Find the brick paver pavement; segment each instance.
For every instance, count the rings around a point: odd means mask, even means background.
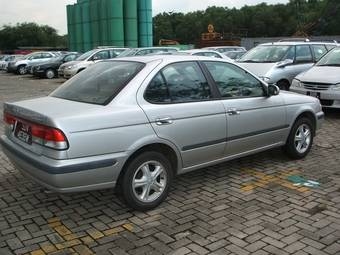
[[[41,193],[41,187],[25,178],[18,172],[0,149],[0,254],[59,254],[226,254],[252,254],[256,255],[275,254],[317,255],[328,254],[340,254],[340,111],[327,111],[325,124],[315,140],[314,147],[307,158],[297,161],[290,160],[278,149],[200,170],[178,177],[173,184],[169,197],[159,208],[145,213],[132,211],[119,201],[112,190],[60,195]],[[61,84],[62,80],[48,81],[0,73],[0,115],[2,119],[2,102],[45,95]],[[296,175],[312,180],[320,182],[320,186],[312,188],[295,186],[287,179],[292,175]],[[0,124],[0,133],[4,130]]]

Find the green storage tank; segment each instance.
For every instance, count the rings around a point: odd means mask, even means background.
[[[112,46],[124,46],[125,42],[124,41],[124,33],[123,12],[123,0],[107,0],[107,6],[108,36],[109,39],[108,44]]]
[[[100,36],[99,29],[100,31],[99,12],[99,2],[95,0],[91,0],[93,1],[90,1],[90,11],[91,29],[91,37],[92,47],[95,47],[100,45]]]
[[[68,37],[68,46],[69,50],[74,51],[76,50],[75,28],[74,13],[74,6],[72,5],[67,5],[67,19]]]
[[[103,0],[99,1],[99,3],[100,8],[99,9],[99,18],[100,18],[99,22],[99,26],[100,30],[99,29],[100,37],[100,45],[103,46],[109,45],[109,38],[108,31],[109,33],[108,26],[108,0]]]
[[[91,30],[90,8],[90,5],[88,1],[84,0],[82,0],[81,4],[80,4],[82,12],[82,28],[83,34],[82,32],[83,38],[83,51],[87,51],[91,49],[92,49]]]
[[[152,0],[138,0],[138,22],[139,42],[139,47],[150,47],[153,45],[152,24]]]
[[[83,51],[83,40],[82,23],[82,16],[81,7],[79,4],[75,4],[77,5],[74,5],[75,13],[75,27],[76,33],[75,31],[76,45],[76,50],[79,51]]]
[[[137,9],[138,3],[137,5],[137,0],[125,0],[124,3],[123,10],[124,8],[124,28],[125,46],[130,47],[138,47],[138,21],[137,17],[138,13]]]

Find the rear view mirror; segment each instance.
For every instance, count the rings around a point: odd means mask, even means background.
[[[285,67],[285,66],[293,64],[295,62],[291,59],[285,59],[285,60],[278,63],[277,66],[278,67]]]
[[[268,96],[275,96],[279,94],[280,92],[280,90],[278,86],[270,84],[269,86],[268,84]]]

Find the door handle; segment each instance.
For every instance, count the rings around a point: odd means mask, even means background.
[[[232,109],[228,109],[227,112],[228,115],[240,115],[240,111],[239,111],[235,108],[230,108]]]
[[[156,123],[158,125],[168,125],[173,123],[173,121],[171,117],[165,117],[163,118],[156,118],[155,124]]]

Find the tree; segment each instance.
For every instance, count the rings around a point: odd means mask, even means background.
[[[245,6],[239,9],[213,6],[208,8],[204,11],[191,12],[186,14],[178,13],[162,13],[154,17],[154,41],[156,45],[159,39],[172,39],[179,40],[182,44],[194,43],[200,38],[201,34],[207,31],[208,24],[213,24],[216,32],[223,33],[239,34],[245,36],[239,31],[247,31],[247,36],[256,37],[292,36],[298,31],[302,32],[309,35],[340,35],[340,15],[336,15],[340,12],[340,0],[291,0],[286,4],[279,4],[271,5],[264,3],[253,6]]]
[[[67,40],[65,40],[65,36],[58,36],[56,29],[46,25],[39,25],[35,23],[19,23],[14,26],[4,25],[0,32],[0,49],[5,50],[14,49],[18,47],[37,47],[41,46],[48,47],[67,47]]]

